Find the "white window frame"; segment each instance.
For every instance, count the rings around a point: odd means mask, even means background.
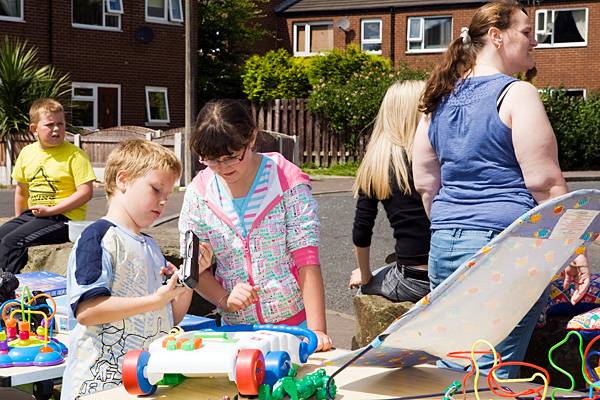
[[[104,6],[102,7],[103,13],[103,25],[97,25],[77,23],[74,20],[73,9],[74,11],[73,2],[75,0],[71,0],[71,8],[72,27],[83,29],[97,30],[108,31],[121,31],[122,21],[121,15],[123,14],[123,11],[119,12],[108,12],[108,4],[106,0],[103,0]],[[118,18],[118,27],[105,26],[107,14]],[[121,10],[123,10],[122,3],[121,5]]]
[[[123,1],[121,0],[117,0],[118,2],[118,8],[111,8],[111,4],[110,0],[105,0],[106,10],[107,13],[112,14],[122,14],[124,13],[123,8]]]
[[[577,47],[586,47],[588,43],[589,27],[589,9],[586,7],[572,7],[570,8],[542,9],[535,12],[535,35],[537,40],[538,34],[544,35],[547,34],[551,35],[551,44],[539,43],[535,48],[554,48]],[[577,11],[584,10],[585,12],[585,42],[555,43],[554,42],[554,32],[547,32],[548,21],[554,21],[554,13],[562,11]],[[544,28],[538,27],[538,14],[544,14]]]
[[[416,16],[407,18],[406,39],[406,53],[442,53],[446,51],[447,47],[436,49],[428,49],[424,48],[424,20],[429,19],[450,18],[451,34],[450,42],[452,41],[452,37],[454,18],[450,15],[428,15],[426,16]],[[415,20],[416,19],[420,19],[419,38],[411,38],[410,35],[411,20]],[[421,42],[421,49],[410,49],[410,42]]]
[[[4,16],[0,16],[0,20],[3,21],[22,22],[24,22],[24,4],[25,0],[20,0],[20,17]]]
[[[117,88],[118,92],[117,106],[118,110],[117,121],[117,125],[121,125],[121,84],[106,84],[94,83],[76,82],[72,82],[71,89],[71,101],[93,101],[93,126],[78,126],[81,128],[92,130],[98,129],[98,87]],[[87,89],[92,89],[93,93],[92,96],[83,96],[74,94],[76,88]]]
[[[147,120],[147,125],[163,125],[170,124],[169,100],[168,99],[168,88],[166,87],[150,86],[146,86],[145,89],[146,106]],[[167,120],[157,120],[151,118],[150,105],[149,93],[155,93],[164,93],[165,99],[166,110]]]
[[[553,88],[540,88],[539,90],[538,88],[538,93],[551,94],[557,91],[562,91],[567,93],[569,92],[578,91],[582,91],[583,93],[583,99],[587,99],[587,89],[583,88],[559,88],[561,89]]]
[[[323,54],[322,52],[310,52],[310,27],[312,26],[331,25],[333,31],[334,26],[332,20],[328,20],[324,21],[319,21],[297,22],[293,23],[293,56],[311,56]],[[305,27],[305,51],[301,52],[297,51],[297,28],[302,25]]]
[[[363,44],[378,44],[382,45],[382,27],[383,23],[381,18],[373,18],[371,19],[365,19],[361,20],[361,50],[373,54],[382,54],[382,50],[363,50]],[[368,23],[379,23],[379,39],[365,39],[364,36],[365,30],[364,25]]]
[[[576,92],[582,91],[583,93],[582,99],[587,99],[587,89],[583,88],[566,88],[568,89],[564,89],[567,93],[572,92],[578,91]]]
[[[183,15],[182,0],[165,0],[165,4],[166,8],[164,13],[165,17],[161,18],[148,15],[148,0],[145,0],[145,20],[148,22],[160,23],[165,24],[182,24],[184,20]],[[180,17],[173,17],[173,6],[174,4],[178,5],[180,12]]]

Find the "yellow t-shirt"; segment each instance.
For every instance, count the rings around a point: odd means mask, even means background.
[[[29,192],[28,207],[38,205],[53,206],[73,194],[78,186],[96,179],[92,166],[86,153],[73,144],[66,141],[62,144],[52,148],[44,149],[36,142],[26,146],[20,152],[15,164],[12,174],[12,178],[19,183],[27,184]],[[70,219],[76,221],[85,219],[87,203],[63,214]]]

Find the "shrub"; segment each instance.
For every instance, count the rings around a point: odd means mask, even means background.
[[[560,90],[549,90],[542,94],[542,100],[557,139],[559,151],[559,161],[563,170],[573,170],[596,169],[600,163],[600,98],[591,95],[587,100],[567,96],[564,91]]]
[[[357,72],[344,81],[340,82],[334,82],[324,81],[314,87],[309,97],[309,109],[322,116],[328,121],[329,127],[335,134],[340,136],[347,147],[354,148],[358,145],[361,135],[370,135],[371,126],[377,114],[385,93],[391,84],[396,80],[417,79],[425,79],[426,74],[421,71],[411,69],[404,65],[396,72],[378,69],[368,70]]]
[[[280,50],[267,52],[264,56],[254,55],[245,63],[243,78],[243,89],[249,100],[254,102],[263,103],[276,99],[303,98],[307,97],[310,89],[310,85],[308,79],[307,68],[309,61],[302,58],[293,58],[284,49],[278,49]]]
[[[318,85],[324,82],[332,84],[342,84],[355,74],[360,74],[369,72],[378,73],[389,73],[393,72],[393,66],[390,60],[381,56],[369,54],[361,51],[359,47],[355,45],[351,45],[345,50],[334,49],[322,56],[313,57],[308,71],[309,81],[313,88]]]
[[[49,65],[43,66],[38,64],[37,48],[28,46],[26,42],[17,40],[13,41],[6,35],[0,44],[0,139],[13,134],[27,132],[29,127],[29,108],[32,102],[39,98],[53,98],[61,102],[68,111],[69,108],[70,83],[68,75],[62,74]],[[73,126],[69,125],[68,129],[73,130]]]

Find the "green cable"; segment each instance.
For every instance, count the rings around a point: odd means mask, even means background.
[[[587,376],[585,369],[586,368],[585,364],[583,346],[583,339],[579,332],[573,331],[569,331],[565,337],[559,342],[552,346],[548,352],[548,358],[550,365],[561,373],[569,378],[571,385],[569,389],[563,388],[554,388],[551,393],[551,399],[555,400],[555,394],[559,391],[567,393],[574,391],[575,385],[575,381],[572,375],[568,372],[558,366],[554,362],[552,358],[552,354],[556,348],[561,346],[568,341],[570,336],[574,335],[578,338],[579,342],[579,352],[581,360],[581,371],[584,378],[587,383],[596,389],[600,389],[600,386],[595,383],[590,381]]]

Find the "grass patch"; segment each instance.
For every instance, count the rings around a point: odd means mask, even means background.
[[[339,164],[326,168],[322,167],[318,167],[311,163],[301,165],[301,169],[306,173],[313,176],[319,175],[334,176],[355,176],[360,162],[348,162],[350,163]]]

